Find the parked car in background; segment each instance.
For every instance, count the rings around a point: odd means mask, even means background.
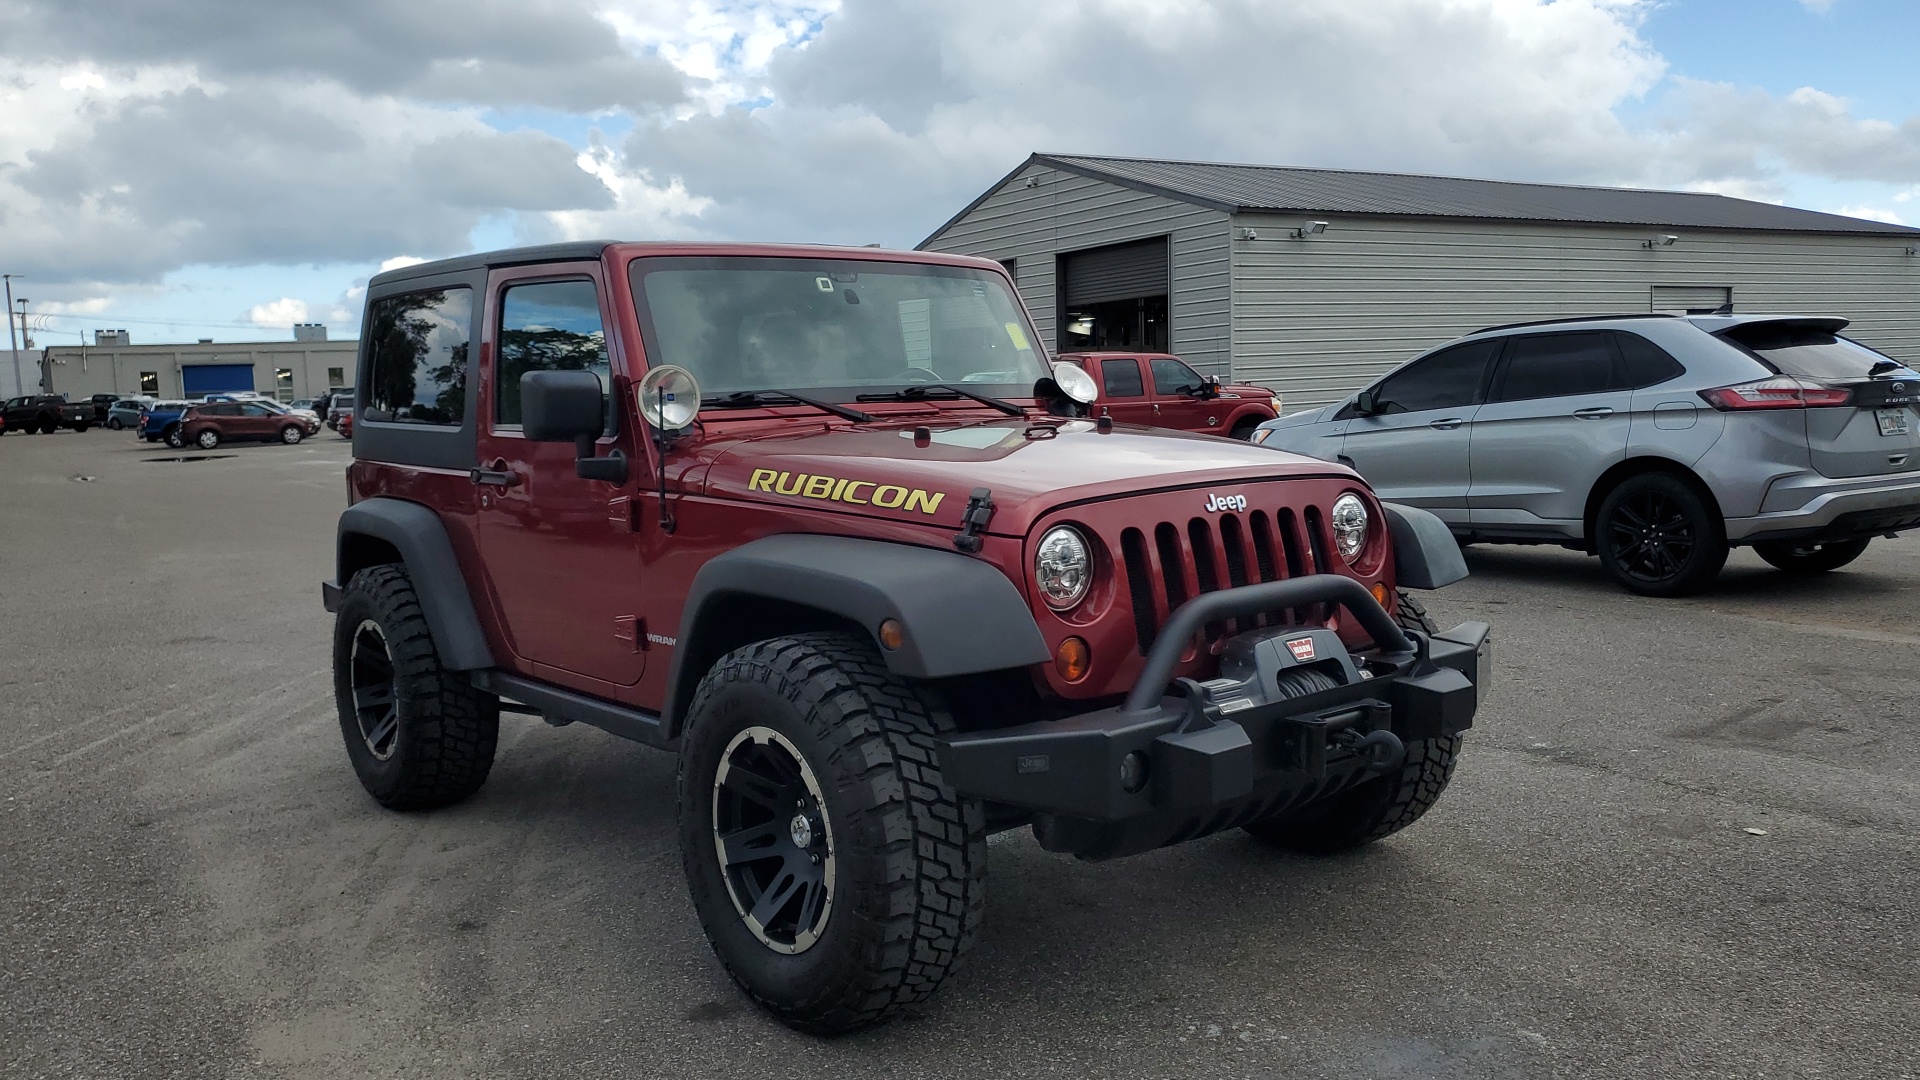
[[[1074,364],[1093,376],[1102,393],[1090,407],[1094,416],[1107,415],[1117,422],[1226,435],[1246,441],[1259,423],[1277,417],[1282,407],[1278,393],[1253,385],[1222,385],[1217,379],[1200,374],[1182,360],[1171,354],[1127,352],[1085,352],[1061,354],[1057,359]]]
[[[283,403],[264,398],[260,401],[279,412],[310,418],[318,423],[320,419],[316,411],[309,407],[303,405],[298,401]]]
[[[141,416],[154,404],[156,399],[144,396],[137,396],[117,400],[109,407],[105,423],[111,430],[121,430],[132,427],[137,428]]]
[[[8,399],[4,407],[6,430],[27,433],[37,432],[49,435],[61,428],[84,432],[94,423],[94,410],[91,402],[69,403],[62,395],[26,395]]]
[[[1920,372],[1840,334],[1845,318],[1741,315],[1627,315],[1491,327],[1422,355],[1342,402],[1261,425],[1255,443],[1353,465],[1384,499],[1429,509],[1466,542],[1557,543],[1598,555],[1614,580],[1633,592],[1668,597],[1697,590],[1718,575],[1731,546],[1751,545],[1766,562],[1791,573],[1824,573],[1857,559],[1873,538],[1920,526]]]
[[[177,432],[179,416],[193,403],[182,400],[156,401],[141,415],[136,431],[144,441],[151,442],[166,440],[175,447],[182,445],[168,436]]]
[[[108,393],[91,395],[88,401],[94,411],[94,423],[106,424],[108,420],[108,413],[114,403],[119,400],[119,395]]]
[[[353,414],[350,408],[335,412],[331,419],[338,434],[343,438],[351,440],[353,433]]]
[[[323,418],[327,426],[338,429],[341,417],[349,414],[354,410],[355,392],[351,389],[342,391],[334,391],[328,395],[328,410]]]
[[[320,424],[311,418],[277,410],[264,401],[234,401],[230,402],[205,402],[190,406],[180,417],[177,436],[168,440],[175,445],[191,445],[210,451],[225,441],[278,441],[295,445],[320,430]]]

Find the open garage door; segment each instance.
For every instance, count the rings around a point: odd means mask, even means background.
[[[1169,322],[1170,254],[1169,238],[1163,237],[1063,254],[1059,265],[1062,303],[1058,348],[1063,352],[1110,349],[1166,352],[1170,344]]]
[[[214,393],[226,393],[255,390],[253,364],[219,364],[185,365],[182,369],[182,383],[184,396],[195,398]]]

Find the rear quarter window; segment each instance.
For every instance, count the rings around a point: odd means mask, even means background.
[[[463,424],[467,402],[467,360],[471,330],[471,289],[464,287],[450,287],[383,298],[370,304],[367,322],[368,372],[363,418],[370,421],[455,427]]]

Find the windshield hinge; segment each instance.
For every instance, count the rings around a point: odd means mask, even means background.
[[[986,528],[995,509],[989,488],[981,487],[973,490],[961,520],[961,531],[952,536],[954,545],[960,551],[971,554],[981,551],[983,542],[979,534]]]

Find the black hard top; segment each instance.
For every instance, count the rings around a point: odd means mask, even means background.
[[[369,289],[375,289],[387,284],[444,274],[482,270],[495,267],[555,261],[598,260],[605,248],[616,242],[609,240],[591,240],[528,246],[475,253],[401,267],[375,275],[369,282]]]

